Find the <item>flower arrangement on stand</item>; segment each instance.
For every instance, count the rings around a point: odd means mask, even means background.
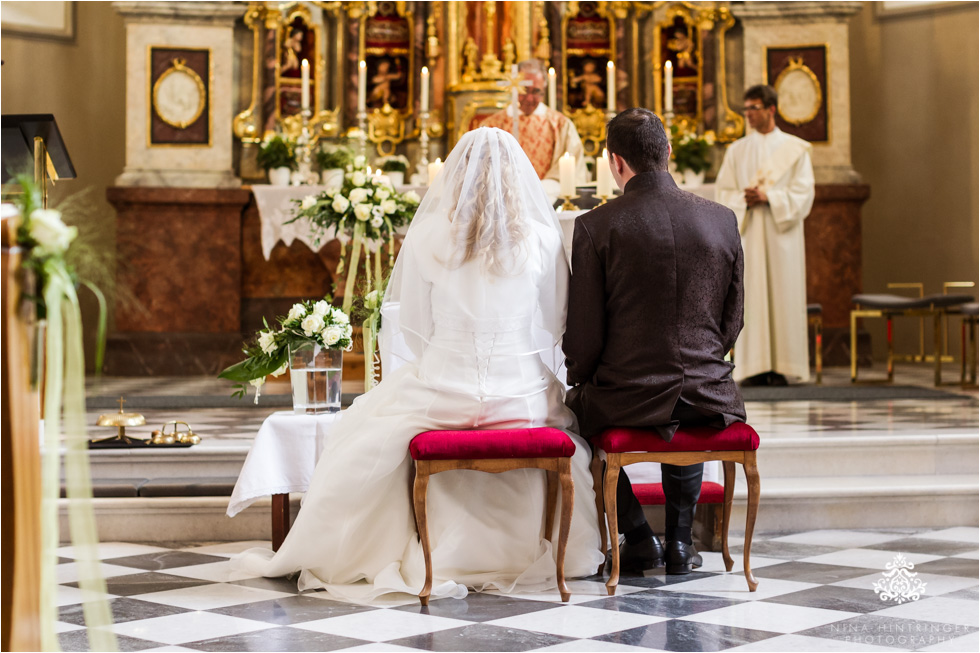
[[[673,125],[671,142],[673,153],[673,158],[677,171],[683,174],[686,185],[696,185],[703,182],[704,174],[711,166],[710,150],[716,141],[714,131],[708,131],[701,135],[690,132],[681,132]]]
[[[340,358],[342,350],[349,350],[352,343],[352,327],[347,313],[331,305],[330,297],[317,301],[307,301],[293,305],[288,314],[277,318],[278,327],[269,327],[268,323],[243,350],[246,356],[245,360],[227,368],[218,377],[234,381],[237,389],[233,396],[244,397],[247,383],[255,387],[255,403],[268,375],[278,376],[289,369],[293,388],[294,409],[298,412],[319,412],[324,408],[329,411],[340,409]],[[308,369],[326,374],[308,374]]]
[[[298,166],[296,158],[296,144],[291,140],[281,135],[277,134],[266,138],[261,144],[257,156],[257,163],[268,172],[271,185],[288,185],[291,171],[296,170]]]
[[[324,143],[316,150],[315,157],[322,176],[323,185],[337,186],[341,185],[344,174],[348,165],[352,164],[355,157],[353,148],[343,145]]]
[[[343,310],[349,313],[356,295],[364,298],[374,291],[376,298],[383,289],[382,247],[387,244],[388,268],[394,265],[394,236],[397,229],[409,223],[417,210],[420,198],[414,191],[400,193],[395,190],[389,178],[377,172],[373,175],[368,175],[365,157],[357,156],[347,168],[342,186],[338,189],[330,189],[297,201],[297,212],[291,221],[304,220],[309,221],[315,236],[315,242],[337,238],[341,243],[341,254],[337,272],[342,275],[345,271]],[[374,358],[375,330],[373,325],[377,320],[366,319],[362,325],[364,332],[365,370],[365,389],[373,387],[375,381]],[[363,269],[363,280],[358,279]]]

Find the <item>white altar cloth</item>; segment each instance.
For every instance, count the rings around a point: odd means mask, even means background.
[[[264,184],[255,184],[250,187],[255,197],[260,219],[262,252],[265,259],[269,260],[272,250],[280,240],[288,247],[297,239],[315,252],[335,238],[335,230],[329,229],[323,233],[317,246],[314,234],[307,221],[300,221],[290,224],[285,224],[294,217],[297,208],[292,200],[301,200],[310,195],[316,195],[328,189],[325,185],[275,186]],[[403,193],[413,190],[421,197],[425,194],[426,187],[406,186],[398,186],[397,191]]]
[[[261,497],[272,495],[306,491],[318,460],[334,424],[340,417],[340,412],[311,415],[297,415],[290,411],[276,411],[265,420],[258,433],[248,454],[232,494],[226,513],[228,517],[233,517]]]

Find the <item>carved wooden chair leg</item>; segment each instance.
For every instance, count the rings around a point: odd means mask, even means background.
[[[603,485],[603,464],[597,453],[594,452],[590,466],[592,474],[600,537],[600,551],[603,555],[603,559],[596,573],[601,575],[605,567],[605,556],[608,550],[607,531],[604,508]]]
[[[571,524],[572,515],[574,507],[574,487],[571,472],[571,463],[570,458],[559,458],[558,463],[558,476],[561,489],[561,511],[559,537],[557,555],[557,582],[562,602],[568,602],[570,598],[570,591],[565,580],[564,567],[567,542]]]
[[[416,461],[416,473],[413,491],[414,505],[417,528],[423,552],[425,567],[425,582],[419,597],[421,604],[427,607],[432,586],[432,563],[430,546],[427,529],[426,500],[429,475],[429,466],[428,461]]]
[[[603,484],[603,490],[606,516],[609,527],[609,535],[611,554],[611,564],[610,575],[606,584],[608,596],[614,595],[618,584],[620,569],[619,542],[616,493],[620,469],[620,454],[606,454],[606,471]]]
[[[722,526],[722,554],[726,569],[729,572],[733,569],[734,561],[729,552],[729,527],[733,503],[735,476],[735,463],[731,461],[723,461],[724,483],[724,496]]]
[[[748,498],[745,537],[743,557],[744,563],[744,572],[750,591],[756,591],[758,583],[753,574],[750,565],[751,542],[758,511],[760,495],[760,478],[756,463],[756,451],[746,451],[744,455],[743,467],[746,477],[748,489]]]
[[[557,503],[559,480],[557,472],[550,471],[546,471],[547,484],[546,491],[545,526],[545,537],[549,542],[553,542],[554,521]]]

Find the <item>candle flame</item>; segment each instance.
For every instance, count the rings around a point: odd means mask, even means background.
[[[362,60],[360,60],[358,66],[362,69],[366,68],[366,61]]]
[[[608,61],[607,64],[607,68],[611,70],[614,69],[615,65],[613,61]]]
[[[555,76],[556,74],[555,70],[553,67],[549,67],[549,68],[548,72],[549,76]]]
[[[307,68],[309,67],[309,63],[307,59],[303,59],[301,65],[303,68]]]
[[[672,62],[668,60],[668,61],[665,62],[664,67],[668,70],[672,69]]]
[[[423,66],[421,70],[421,74],[426,77],[429,73],[428,67],[427,66]]]
[[[607,148],[603,148],[601,158],[606,159],[608,158],[608,152]]]

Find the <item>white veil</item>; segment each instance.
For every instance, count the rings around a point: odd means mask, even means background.
[[[530,319],[533,326],[533,350],[553,372],[558,373],[563,361],[559,345],[564,331],[569,271],[558,218],[527,156],[512,135],[497,128],[479,128],[463,135],[449,155],[442,169],[430,185],[409,228],[393,270],[382,305],[381,354],[385,374],[402,361],[417,361],[428,344],[434,326],[430,300],[431,284],[423,279],[415,251],[439,252],[447,275],[469,259],[481,263],[484,283],[492,283],[493,277],[519,274],[528,260],[540,261],[539,252],[529,252],[531,246],[548,250],[543,276],[539,277],[539,301]],[[494,306],[470,317],[480,330],[493,331]]]

